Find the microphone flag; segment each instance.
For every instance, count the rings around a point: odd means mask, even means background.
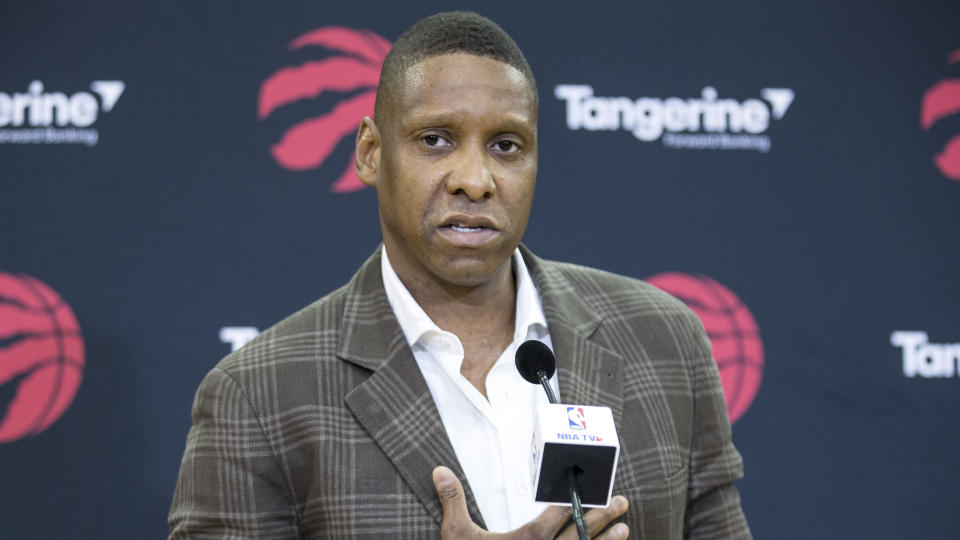
[[[607,507],[612,494],[613,482],[619,455],[620,446],[611,409],[606,407],[560,404],[540,404],[537,408],[530,461],[530,473],[535,501],[557,505],[571,505],[569,486],[565,471],[573,467],[578,474],[582,504],[586,507]]]

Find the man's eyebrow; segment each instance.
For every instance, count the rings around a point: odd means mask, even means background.
[[[438,127],[448,125],[456,120],[457,115],[449,113],[423,112],[425,113],[414,113],[407,116],[402,122],[402,126],[414,129],[419,129],[428,126],[436,126]]]
[[[425,112],[419,114],[414,112],[401,122],[404,131],[411,132],[428,127],[447,127],[463,121],[465,114],[456,112]],[[526,117],[516,114],[504,114],[497,117],[494,131],[523,133],[532,131],[530,123]]]

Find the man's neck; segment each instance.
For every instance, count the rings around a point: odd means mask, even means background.
[[[508,260],[493,281],[473,287],[428,287],[418,291],[409,288],[411,294],[426,313],[440,328],[453,333],[464,339],[464,334],[468,334],[470,329],[497,328],[509,328],[509,334],[513,335],[513,320],[515,315],[516,297],[516,287],[511,262]]]
[[[402,265],[391,264],[401,281],[422,309],[438,327],[454,334],[460,339],[464,349],[464,358],[460,371],[484,396],[486,375],[504,350],[513,341],[516,313],[516,282],[512,255],[498,270],[493,278],[482,284],[474,286],[458,286],[430,281],[421,281],[403,272]]]

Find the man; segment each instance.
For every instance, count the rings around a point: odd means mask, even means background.
[[[639,281],[577,266],[540,260],[519,244],[527,223],[536,178],[538,101],[534,77],[517,45],[494,23],[473,13],[436,14],[418,23],[399,38],[383,65],[373,120],[365,117],[357,135],[356,165],[359,178],[376,189],[384,244],[360,269],[350,283],[276,325],[216,366],[200,386],[170,517],[172,536],[347,538],[435,537],[480,539],[489,530],[510,531],[502,538],[575,538],[565,508],[543,508],[531,500],[525,468],[535,405],[546,400],[539,388],[523,381],[513,367],[514,350],[526,339],[538,339],[553,347],[559,362],[553,385],[564,402],[611,406],[622,443],[613,503],[586,515],[595,538],[749,538],[734,482],[741,474],[741,459],[732,445],[719,379],[703,330],[695,316],[678,301]]]

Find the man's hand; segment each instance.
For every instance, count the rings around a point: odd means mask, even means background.
[[[442,507],[444,517],[441,528],[443,540],[532,540],[546,539],[577,540],[577,533],[575,525],[570,525],[558,536],[560,529],[571,518],[571,508],[552,506],[545,510],[535,519],[519,528],[509,532],[500,534],[491,533],[480,528],[470,517],[467,509],[465,493],[460,482],[449,468],[441,466],[434,469],[432,476]],[[592,538],[596,540],[621,540],[627,538],[629,530],[626,524],[621,523],[614,526],[599,536],[595,536],[613,520],[623,514],[628,509],[628,501],[620,495],[613,497],[608,508],[593,508],[585,514],[585,520]]]

